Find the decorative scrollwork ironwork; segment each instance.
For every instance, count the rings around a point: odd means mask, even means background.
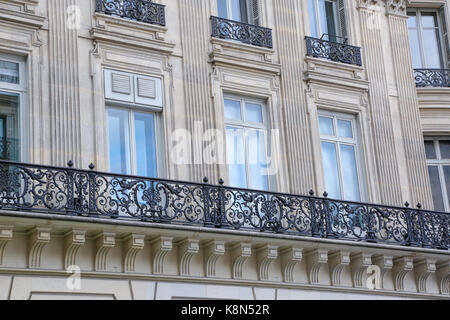
[[[106,14],[123,18],[131,19],[137,21],[164,26],[166,25],[165,16],[165,6],[148,0],[96,0],[96,12],[100,12]]]
[[[414,74],[415,82],[417,87],[450,87],[450,69],[415,69]]]
[[[273,47],[272,38],[272,31],[271,29],[245,23],[240,22],[212,16],[211,18],[212,24],[212,36],[218,38],[234,40],[244,43],[257,46],[271,48]]]
[[[381,243],[442,249],[450,250],[450,214],[417,209],[395,207],[343,201],[324,198],[233,188],[223,186],[111,174],[67,168],[61,168],[23,164],[7,161],[0,161],[0,210],[18,210],[42,213],[92,217],[100,219],[135,220],[145,222],[188,225],[269,233]]]
[[[307,55],[313,57],[326,59],[331,61],[338,62],[360,66],[362,65],[361,52],[361,48],[349,45],[345,43],[341,43],[314,38],[306,36]]]

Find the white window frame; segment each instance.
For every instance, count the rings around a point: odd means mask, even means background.
[[[323,165],[322,142],[328,142],[336,145],[336,151],[337,159],[339,184],[341,196],[341,200],[346,201],[352,201],[346,199],[344,189],[340,152],[340,145],[352,145],[355,149],[356,170],[357,172],[360,198],[359,202],[365,202],[366,198],[365,177],[362,165],[363,161],[361,151],[359,132],[358,125],[357,127],[358,120],[356,116],[352,114],[321,110],[318,110],[318,116],[317,121],[319,129],[320,145],[320,157],[322,172],[322,176],[325,177],[325,174]],[[338,132],[337,123],[338,120],[350,121],[352,125],[353,139],[340,137],[337,136]],[[336,136],[331,136],[325,135],[320,132],[319,119],[320,117],[333,118],[333,129]],[[324,177],[323,184],[326,189],[326,182]]]
[[[443,166],[450,166],[450,159],[442,159],[441,151],[440,150],[439,141],[450,141],[450,137],[440,136],[442,137],[426,137],[424,141],[433,141],[436,154],[436,159],[427,159],[427,166],[437,166],[438,168],[440,184],[440,188],[442,193],[442,197],[444,204],[444,209],[446,212],[450,212],[450,198],[449,198],[446,186],[444,171]]]
[[[312,1],[314,5],[315,20],[309,19],[310,24],[314,23],[315,22],[316,23],[317,37],[321,38],[324,33],[322,29],[322,26],[319,8],[319,0],[312,0]],[[343,22],[339,20],[338,9],[338,5],[337,0],[325,0],[325,1],[334,3],[333,4],[333,12],[336,25],[335,27],[336,29],[336,34],[338,37],[342,37],[340,25]],[[310,27],[310,33],[311,31],[311,25]],[[309,6],[309,2],[307,5]]]
[[[244,137],[245,167],[246,173],[247,189],[253,189],[249,187],[251,184],[251,177],[249,173],[249,158],[248,145],[245,132],[249,129],[254,130],[263,131],[265,140],[266,162],[268,161],[271,148],[270,130],[268,120],[267,102],[262,99],[260,99],[228,93],[223,94],[223,113],[225,110],[225,105],[224,101],[227,99],[230,100],[239,101],[241,105],[241,113],[242,121],[225,118],[225,114],[223,117],[224,121],[224,140],[226,144],[226,133],[227,127],[231,127],[241,129],[244,131]],[[262,115],[263,123],[251,122],[245,120],[245,102],[260,104],[262,108]],[[262,190],[267,191],[273,190],[274,185],[273,176],[267,174],[268,186],[268,190]],[[228,159],[228,155],[225,154],[225,159]],[[229,169],[228,162],[227,164],[227,172]],[[227,145],[224,152],[227,153]],[[229,180],[229,174],[228,176],[228,182]]]
[[[414,12],[416,15],[416,22],[417,20],[416,28],[418,33],[419,41],[419,47],[421,60],[422,64],[421,69],[425,69],[429,68],[426,59],[425,50],[423,42],[423,31],[422,22],[421,15],[422,17],[422,12],[435,13],[438,24],[438,33],[439,35],[438,40],[440,60],[440,68],[445,68],[446,65],[445,58],[446,55],[445,50],[443,34],[443,22],[441,18],[440,10],[435,8],[409,8],[406,13]]]
[[[28,149],[29,142],[28,139],[28,126],[26,124],[28,117],[27,118],[28,110],[27,106],[28,104],[28,98],[27,94],[28,90],[28,83],[25,57],[3,53],[0,53],[0,60],[19,64],[19,84],[14,84],[0,81],[0,93],[15,95],[19,97],[18,123],[19,127],[18,131],[20,144],[18,160],[23,162],[27,160],[29,154]]]

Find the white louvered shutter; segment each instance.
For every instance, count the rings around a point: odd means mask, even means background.
[[[162,81],[158,78],[135,75],[135,103],[158,107],[163,107],[162,90]]]
[[[247,0],[248,19],[248,23],[254,25],[260,25],[260,15],[259,4],[259,0]]]
[[[345,0],[339,0],[337,1],[338,7],[338,21],[339,19],[338,26],[339,30],[338,31],[339,36],[343,37],[344,38],[348,38],[347,27],[347,23],[345,5]]]
[[[444,61],[446,65],[446,67],[450,67],[450,45],[449,41],[450,41],[449,37],[448,28],[448,20],[446,14],[447,7],[443,6],[440,11],[442,27],[442,34],[444,43],[445,57]]]
[[[105,98],[110,99],[129,102],[134,103],[133,75],[127,73],[111,70],[105,70]]]

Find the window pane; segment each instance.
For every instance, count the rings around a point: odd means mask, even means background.
[[[308,7],[309,19],[311,36],[313,37],[320,38],[320,37],[318,34],[317,26],[316,15],[315,4],[313,3],[317,0],[308,0]]]
[[[441,68],[441,60],[439,40],[439,34],[438,29],[423,29],[423,35],[424,47],[427,65],[426,68]]]
[[[5,160],[18,161],[20,152],[19,127],[19,95],[0,93],[0,159]]]
[[[227,0],[217,0],[218,12],[218,16],[222,18],[228,18],[227,9]]]
[[[264,134],[263,132],[255,130],[247,130],[248,152],[249,178],[249,188],[263,190],[268,190],[268,179],[266,161],[266,145]]]
[[[320,134],[323,135],[334,136],[333,118],[321,117],[319,117],[319,124]]]
[[[343,184],[344,194],[345,200],[354,201],[360,201],[360,195],[358,178],[357,169],[355,149],[353,146],[345,145],[340,145],[341,157],[341,164],[343,180]]]
[[[446,185],[447,195],[450,202],[450,166],[445,166],[443,167],[444,171],[445,185]],[[450,208],[450,203],[448,203],[448,204]]]
[[[417,28],[417,22],[416,13],[414,12],[408,12],[408,21],[407,19],[408,28]]]
[[[5,82],[15,84],[19,84],[19,64],[14,62],[4,61],[0,60],[0,82]]]
[[[341,199],[340,185],[339,180],[338,168],[337,159],[336,145],[332,143],[322,142],[322,151],[324,171],[326,186],[326,190],[331,198]]]
[[[247,184],[245,164],[245,156],[244,143],[243,130],[241,129],[231,127],[227,127],[226,130],[227,156],[227,161],[229,169],[230,186],[243,188],[247,188]]]
[[[334,2],[327,1],[323,0],[319,0],[319,12],[321,29],[321,33],[323,34],[336,35],[336,24],[334,12]],[[330,37],[326,36],[322,39],[333,41],[338,40],[334,37]]]
[[[232,12],[231,16],[231,20],[237,21],[241,21],[242,17],[241,16],[241,5],[240,0],[230,0],[231,2],[231,8]]]
[[[254,122],[263,123],[263,120],[262,107],[260,104],[246,103],[246,121]]]
[[[421,12],[422,23],[422,27],[425,28],[433,28],[437,27],[437,20],[436,15],[435,13],[427,12]]]
[[[434,141],[425,141],[425,145],[426,157],[428,159],[437,159],[436,151],[435,148]]]
[[[153,177],[157,177],[157,161],[156,154],[157,156],[156,144],[154,120],[154,114],[139,113],[135,113],[135,138],[136,150],[137,172],[138,176]]]
[[[409,35],[411,51],[413,66],[415,68],[422,68],[423,66],[420,50],[418,29],[409,29]]]
[[[225,118],[228,119],[236,120],[240,120],[242,119],[241,114],[241,105],[240,101],[226,99],[224,100],[225,110]]]
[[[351,121],[343,120],[338,120],[338,133],[339,137],[349,138],[353,138],[353,134],[352,123]]]
[[[444,211],[445,209],[443,200],[443,196],[439,174],[439,171],[437,166],[428,166],[428,168],[430,179],[432,193],[435,210],[440,211]]]
[[[439,141],[441,157],[443,159],[450,159],[450,140],[443,140]]]
[[[131,173],[130,164],[130,148],[129,125],[128,111],[115,109],[109,109],[108,112],[109,140],[110,164],[110,171],[114,173],[127,174]]]

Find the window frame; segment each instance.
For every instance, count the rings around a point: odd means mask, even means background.
[[[336,145],[336,153],[338,169],[338,175],[340,192],[342,201],[359,202],[364,202],[366,199],[366,189],[364,172],[363,167],[362,146],[360,145],[361,141],[357,115],[333,111],[323,110],[317,110],[317,123],[318,127],[320,156],[322,175],[324,179],[323,184],[327,190],[325,178],[324,166],[323,162],[324,160],[322,150],[322,142],[332,143]],[[358,180],[359,194],[359,201],[345,199],[345,193],[344,189],[341,159],[341,145],[348,145],[353,146],[355,151],[356,171]],[[353,138],[338,137],[338,131],[337,122],[338,120],[351,121]],[[333,128],[335,136],[324,135],[320,131],[320,127],[319,123],[320,117],[331,118],[333,119]]]
[[[431,69],[428,66],[424,48],[423,39],[423,35],[422,16],[422,12],[429,13],[434,13],[436,16],[436,20],[438,25],[437,29],[439,34],[438,39],[440,62],[440,69],[445,68],[446,64],[445,58],[446,56],[444,41],[445,41],[443,33],[443,23],[440,12],[441,9],[437,8],[407,8],[407,16],[410,12],[414,12],[416,15],[416,29],[418,33],[419,41],[419,46],[420,54],[422,65],[419,69]],[[407,28],[409,33],[409,26],[408,28]],[[411,52],[411,58],[412,56],[412,50]]]
[[[447,190],[443,166],[450,166],[450,159],[442,159],[441,151],[439,144],[440,141],[450,141],[450,136],[432,136],[430,137],[425,137],[424,142],[432,141],[435,149],[436,155],[436,159],[426,159],[427,165],[427,170],[429,166],[436,166],[438,167],[440,187],[444,204],[444,212],[450,212],[450,195],[449,197],[450,190]],[[431,187],[431,180],[430,182],[430,189]],[[433,206],[435,205],[433,202]]]
[[[223,105],[222,112],[223,112],[224,126],[225,156],[228,176],[228,182],[230,182],[229,166],[228,161],[228,155],[227,151],[228,147],[226,144],[226,137],[227,127],[242,129],[244,133],[244,141],[245,163],[246,179],[247,185],[246,189],[255,189],[250,187],[251,181],[249,166],[249,151],[247,137],[249,136],[245,134],[248,130],[255,130],[263,132],[265,141],[265,149],[266,167],[268,164],[268,160],[272,149],[270,131],[269,115],[268,114],[267,103],[264,99],[251,97],[252,96],[239,95],[231,93],[224,93],[222,101]],[[245,119],[245,102],[260,104],[262,108],[262,124],[255,122],[247,122]],[[225,100],[232,100],[240,102],[241,110],[241,116],[242,120],[236,120],[225,118]],[[275,184],[273,179],[273,175],[267,175],[268,189],[260,191],[269,191],[273,190]]]
[[[313,9],[315,14],[314,19],[309,18],[310,27],[309,30],[310,34],[312,29],[311,27],[312,23],[315,23],[315,28],[317,32],[317,33],[316,37],[320,39],[324,33],[322,29],[322,24],[319,7],[319,1],[321,0],[311,0],[313,3],[314,7]],[[339,6],[337,2],[337,0],[324,0],[324,1],[333,3],[333,13],[335,21],[335,29],[336,35],[337,37],[341,37],[343,36],[341,30],[342,30],[341,25],[341,24],[346,22],[344,22],[340,21],[339,14]],[[309,2],[308,0],[307,6],[309,7]],[[328,39],[330,38],[328,32]],[[313,35],[311,34],[311,36],[315,36]],[[308,12],[309,14],[309,9]]]

